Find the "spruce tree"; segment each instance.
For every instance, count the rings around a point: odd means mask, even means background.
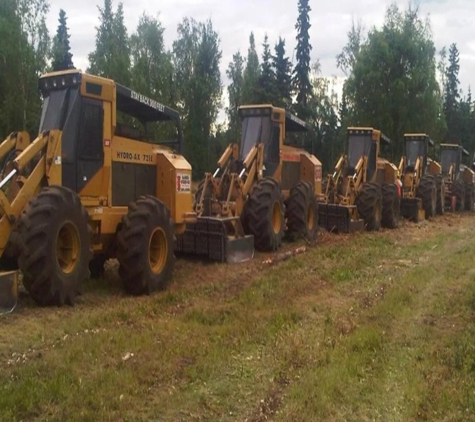
[[[276,105],[281,107],[288,108],[291,106],[292,99],[291,98],[292,91],[291,64],[289,58],[285,54],[285,40],[279,37],[279,41],[275,46],[275,56],[272,57],[273,68],[275,73],[276,87],[278,97],[276,101]]]
[[[276,86],[275,81],[275,75],[272,64],[272,57],[269,43],[267,33],[264,38],[263,49],[262,61],[261,68],[261,72],[260,76],[258,80],[258,97],[257,95],[258,102],[262,104],[267,103],[275,104],[278,98]]]
[[[256,103],[257,101],[258,92],[257,91],[260,74],[259,59],[256,51],[254,34],[251,32],[249,39],[249,46],[245,70],[244,69],[243,88],[243,104],[249,104]]]
[[[310,80],[310,52],[312,48],[310,41],[309,30],[311,26],[309,18],[309,13],[311,9],[309,5],[309,0],[298,0],[298,8],[299,14],[296,25],[297,33],[296,40],[297,38],[296,57],[297,61],[293,73],[293,84],[296,95],[296,103],[295,108],[298,115],[303,119],[307,119],[310,113],[307,107],[312,91],[312,86]]]
[[[239,123],[238,108],[242,103],[243,93],[243,83],[244,59],[239,51],[233,55],[233,60],[229,64],[226,74],[231,81],[227,89],[228,91],[229,105],[226,109],[226,113],[228,118],[229,133],[233,139],[237,139],[239,136],[239,131],[240,127]]]
[[[459,63],[459,53],[456,44],[452,44],[449,49],[448,67],[446,68],[445,73],[446,84],[445,91],[444,111],[447,127],[447,136],[446,140],[452,142],[460,142],[460,102],[459,81],[458,76],[460,68]]]
[[[56,71],[69,69],[73,69],[74,67],[72,60],[72,55],[70,52],[70,47],[69,40],[70,36],[68,32],[66,12],[62,9],[60,9],[59,16],[59,23],[56,34],[53,40],[52,53],[52,67],[53,71]]]
[[[99,8],[101,24],[97,29],[95,50],[89,54],[89,59],[90,65],[89,72],[97,75],[113,79],[117,82],[129,86],[131,77],[130,72],[130,53],[129,40],[124,22],[123,9],[122,3],[119,3],[117,11],[114,15],[112,8],[112,0],[104,0],[104,8]]]

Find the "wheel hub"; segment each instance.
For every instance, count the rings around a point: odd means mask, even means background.
[[[59,267],[64,274],[71,274],[75,269],[79,260],[80,244],[80,240],[78,231],[75,225],[70,222],[67,222],[62,225],[58,233],[56,247],[57,260]]]
[[[282,215],[280,205],[278,202],[275,202],[272,211],[272,225],[273,231],[276,235],[277,234],[281,231],[282,223]]]
[[[160,274],[165,266],[167,260],[168,252],[168,245],[166,235],[162,228],[156,228],[152,234],[150,238],[149,249],[149,263],[151,271],[156,274]]]

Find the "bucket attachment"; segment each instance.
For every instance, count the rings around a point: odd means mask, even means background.
[[[224,218],[214,217],[199,217],[196,223],[187,225],[186,231],[182,234],[177,236],[176,246],[175,250],[180,253],[206,257],[215,261],[231,263],[240,263],[252,259],[254,255],[254,236],[244,234],[239,217],[228,217]]]
[[[425,219],[425,212],[422,207],[422,200],[419,198],[401,198],[401,216],[414,222],[418,222]]]
[[[351,207],[334,204],[318,204],[319,216],[319,225],[327,230],[331,232],[344,233],[352,233],[358,231],[363,231],[365,228],[363,219],[353,220],[351,218]]]
[[[11,271],[7,272],[0,272],[0,315],[7,314],[11,312],[15,309],[17,303],[18,293],[18,271]]]

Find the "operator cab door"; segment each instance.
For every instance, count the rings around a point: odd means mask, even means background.
[[[371,142],[369,153],[368,155],[367,170],[367,174],[366,178],[367,182],[371,181],[376,170],[377,166],[377,143],[373,141],[369,141]]]
[[[86,186],[96,173],[100,171],[103,167],[104,157],[103,138],[104,118],[103,106],[102,101],[87,98],[83,98],[81,112],[77,153],[76,176],[76,190],[78,193]],[[96,189],[87,191],[94,196],[99,196],[101,187],[98,183]]]
[[[277,170],[280,163],[280,151],[281,147],[280,143],[281,139],[281,128],[279,123],[273,123],[271,127],[271,133],[269,138],[269,142],[265,145],[264,150],[264,165],[265,169],[263,173],[264,177],[273,177]]]

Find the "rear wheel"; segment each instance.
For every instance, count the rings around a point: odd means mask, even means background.
[[[456,197],[456,211],[462,212],[465,208],[465,188],[464,184],[461,180],[457,180],[452,183],[452,195]]]
[[[400,213],[400,198],[398,194],[398,189],[396,184],[384,184],[382,188],[382,226],[388,228],[396,228],[399,219]]]
[[[436,212],[437,202],[437,189],[435,181],[433,175],[425,175],[420,181],[419,185],[417,189],[417,195],[422,201],[422,205],[425,212],[426,219],[434,216]]]
[[[173,245],[173,226],[168,209],[161,201],[151,195],[140,198],[129,206],[128,214],[122,218],[122,227],[118,233],[117,256],[119,263],[119,274],[124,284],[124,288],[127,293],[134,295],[150,294],[155,291],[164,289],[170,280],[174,262]]]
[[[364,221],[367,231],[376,231],[380,229],[382,217],[382,201],[381,188],[376,183],[365,183],[361,189],[356,201],[358,213]]]
[[[288,234],[292,239],[301,236],[310,241],[315,239],[315,235],[317,230],[318,210],[317,200],[311,184],[306,181],[299,181],[290,191],[289,197],[286,203],[286,215],[288,230]]]
[[[77,194],[67,188],[56,186],[43,188],[37,196],[30,200],[28,206],[22,215],[20,225],[20,232],[22,247],[19,257],[19,267],[23,274],[23,283],[26,289],[37,303],[43,306],[61,306],[65,304],[73,305],[76,297],[79,293],[82,282],[90,276],[88,266],[93,254],[91,247],[91,230],[88,224],[88,215]]]
[[[445,200],[445,185],[443,176],[440,174],[435,177],[437,192],[437,197],[436,212],[439,216],[440,215],[444,214]]]
[[[245,206],[243,218],[243,225],[247,233],[254,235],[254,241],[256,249],[263,251],[275,251],[281,246],[284,233],[284,216],[285,208],[280,184],[270,177],[262,179],[255,184],[251,190]]]
[[[465,210],[468,211],[473,212],[475,207],[474,204],[474,184],[472,183],[465,183]]]

